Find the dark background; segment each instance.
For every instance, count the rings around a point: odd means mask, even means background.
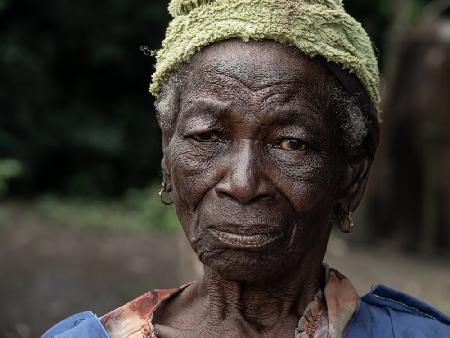
[[[72,313],[88,309],[102,314],[155,287],[173,287],[190,280],[199,273],[181,234],[172,208],[161,207],[157,195],[160,184],[160,133],[156,122],[152,99],[148,89],[155,59],[141,52],[142,45],[153,51],[160,47],[169,18],[166,1],[149,0],[63,1],[0,0],[0,337],[37,337],[53,323]],[[349,276],[361,294],[373,283],[382,282],[417,296],[450,313],[450,114],[450,41],[449,0],[346,0],[345,8],[363,24],[374,42],[383,75],[383,112],[382,139],[364,201],[357,214],[355,232],[349,238],[333,232],[327,255],[328,262]]]

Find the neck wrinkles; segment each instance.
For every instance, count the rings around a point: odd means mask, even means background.
[[[323,268],[321,261],[314,265],[307,264],[307,270],[300,268],[296,271],[290,271],[276,280],[254,283],[230,281],[222,278],[219,274],[205,266],[203,278],[199,285],[201,292],[206,298],[206,306],[209,315],[208,322],[218,323],[232,319],[237,321],[251,329],[264,330],[271,330],[279,324],[284,322],[290,318],[294,319],[295,326],[307,306],[312,300],[316,292],[323,286],[324,278]]]

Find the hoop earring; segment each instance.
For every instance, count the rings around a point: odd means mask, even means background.
[[[352,212],[349,212],[346,214],[345,215],[343,209],[342,212],[342,216],[343,216],[339,225],[340,230],[344,233],[351,233],[353,230],[354,226],[354,222]]]
[[[170,193],[167,189],[167,185],[164,181],[162,184],[162,187],[158,194],[160,199],[161,203],[168,206],[173,204],[173,200],[168,201],[165,199],[165,195],[169,195],[170,197]]]

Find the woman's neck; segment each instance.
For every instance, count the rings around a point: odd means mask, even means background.
[[[326,246],[314,245],[308,250],[301,257],[282,273],[277,274],[271,278],[266,278],[252,282],[248,281],[235,281],[227,279],[208,266],[204,266],[204,274],[200,281],[194,283],[164,307],[154,316],[155,326],[161,337],[224,337],[292,337],[301,317],[309,303],[313,300],[315,294],[325,283],[322,263]]]
[[[201,293],[206,301],[205,305],[208,310],[209,322],[218,323],[231,319],[249,327],[257,328],[259,330],[270,330],[279,324],[291,318],[297,321],[323,282],[323,270],[321,260],[313,265],[308,263],[308,269],[300,268],[296,271],[290,271],[284,276],[280,276],[269,281],[259,282],[250,282],[230,281],[223,278],[216,272],[207,267],[204,268],[204,276],[198,286]]]

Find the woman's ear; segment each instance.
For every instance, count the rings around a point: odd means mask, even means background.
[[[171,176],[170,171],[169,150],[169,146],[170,138],[167,132],[163,128],[162,131],[162,147],[163,157],[161,161],[161,165],[163,177],[163,183],[165,183],[166,188],[166,192],[171,192],[172,188]]]
[[[365,152],[350,160],[347,165],[344,174],[344,179],[341,188],[341,197],[339,201],[345,213],[353,212],[358,207],[360,203],[366,187],[372,162],[373,161],[368,154]]]

